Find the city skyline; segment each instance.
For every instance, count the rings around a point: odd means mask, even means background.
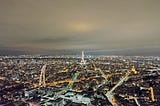
[[[159,0],[140,0],[142,1],[136,0],[133,1],[125,0],[120,1],[116,0],[112,1],[106,0],[96,1],[98,0],[83,0],[85,1],[77,0],[61,0],[63,1],[56,0],[52,1],[36,0],[35,1],[29,0],[6,0],[4,1],[0,1],[0,38],[0,55],[9,54],[52,54],[53,51],[59,51],[56,53],[67,53],[64,51],[94,50],[105,51],[106,54],[131,55],[159,55],[160,51],[160,29],[160,22],[159,20],[160,16],[159,12],[160,8],[159,6],[160,2]]]

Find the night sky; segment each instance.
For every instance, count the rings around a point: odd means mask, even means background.
[[[52,54],[52,52],[57,51],[67,51],[84,50],[95,51],[93,50],[101,51],[105,51],[111,54],[118,53],[128,55],[159,55],[160,53],[160,0],[0,0],[0,54],[5,54],[42,53],[48,53]]]

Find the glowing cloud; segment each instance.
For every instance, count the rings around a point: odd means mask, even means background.
[[[69,27],[71,31],[83,32],[90,31],[94,30],[95,29],[93,25],[83,22],[76,22],[69,24]]]

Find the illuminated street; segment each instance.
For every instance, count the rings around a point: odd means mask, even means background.
[[[55,57],[38,57],[27,56],[25,57],[1,57],[1,70],[3,70],[1,73],[1,100],[8,101],[7,103],[23,102],[27,104],[33,101],[39,104],[43,104],[48,103],[45,98],[52,98],[54,100],[61,98],[65,101],[64,104],[67,104],[66,100],[75,101],[74,98],[65,97],[65,95],[74,95],[74,94],[83,98],[82,94],[89,95],[93,93],[93,97],[87,96],[86,100],[86,105],[92,105],[101,102],[96,99],[92,101],[91,97],[92,98],[98,97],[102,98],[106,97],[109,101],[105,103],[111,104],[115,106],[124,105],[128,105],[132,104],[136,105],[140,105],[159,104],[159,95],[160,93],[158,89],[160,83],[159,79],[160,67],[159,69],[160,57],[146,57],[138,56],[140,57],[117,56],[95,56],[90,58],[78,57],[73,56]],[[38,92],[37,97],[35,97],[40,99],[36,100],[32,95],[35,91]],[[100,96],[101,93],[105,95],[104,97]],[[72,94],[66,92],[68,92],[75,92]],[[58,87],[57,91],[53,90]],[[48,96],[46,95],[53,95],[53,97]],[[14,95],[17,95],[16,100]],[[88,90],[92,88],[92,91]],[[76,99],[76,103],[79,103]],[[1,103],[6,103],[5,101]]]
[[[0,106],[160,106],[160,0],[0,0]]]

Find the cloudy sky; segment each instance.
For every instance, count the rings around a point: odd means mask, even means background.
[[[154,53],[160,51],[160,0],[0,0],[0,51],[11,50],[9,49],[20,51],[40,51],[63,50],[77,50],[81,49],[88,50],[114,50],[133,49],[138,48],[138,50],[142,52],[144,49],[150,51],[150,50]]]

